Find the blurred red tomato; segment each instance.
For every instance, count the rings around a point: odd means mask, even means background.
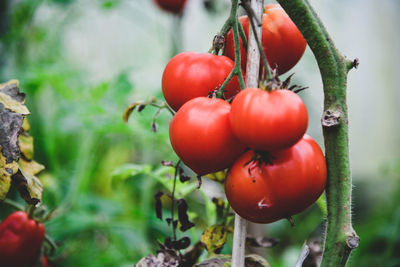
[[[40,250],[45,236],[45,229],[43,224],[37,222],[30,218],[26,212],[18,211],[9,215],[0,225],[0,266],[19,267],[27,267],[32,265],[38,259]]]
[[[173,13],[178,14],[182,12],[186,3],[186,0],[154,0],[157,5],[162,9],[169,12]]]
[[[302,56],[306,47],[306,42],[299,30],[279,4],[269,4],[271,5],[266,5],[263,17],[262,32],[262,45],[267,58],[270,68],[277,68],[279,74],[283,74],[295,66]],[[234,44],[232,30],[227,34],[226,41],[225,55],[234,60],[235,58]],[[243,16],[238,18],[244,29],[246,37],[248,37],[249,27],[249,20],[247,16]],[[240,38],[241,56],[241,62],[243,70],[246,70],[247,55],[246,51],[242,45],[242,42]]]

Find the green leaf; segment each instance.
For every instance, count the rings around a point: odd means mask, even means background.
[[[150,174],[152,169],[152,166],[147,164],[139,165],[141,164],[124,164],[118,168],[112,173],[112,177],[121,180],[123,180],[143,174]]]
[[[211,253],[214,253],[219,250],[223,247],[227,240],[227,237],[228,231],[225,225],[213,225],[205,230],[205,231],[201,237],[201,242],[205,245],[207,250]]]

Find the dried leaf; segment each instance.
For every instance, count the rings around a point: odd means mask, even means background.
[[[33,160],[31,161],[26,161],[25,159],[21,158],[20,159],[18,162],[19,167],[22,171],[23,173],[27,173],[31,175],[35,175],[45,169],[45,167],[37,162]]]
[[[217,256],[210,259],[208,259],[198,264],[194,266],[201,267],[230,267],[231,265],[231,255],[217,255]]]
[[[158,128],[158,124],[155,122],[154,121],[151,125],[152,129],[153,132],[157,132]]]
[[[3,155],[0,149],[0,200],[4,200],[10,188],[11,184],[11,176],[18,171],[18,165],[16,162],[6,163],[6,159]]]
[[[190,242],[190,238],[186,237],[184,237],[180,239],[173,241],[172,241],[170,237],[167,237],[164,243],[164,244],[167,248],[175,250],[179,250],[184,249],[190,246],[191,240]]]
[[[258,238],[252,237],[247,237],[246,240],[246,244],[249,246],[255,247],[259,247],[268,248],[273,247],[279,243],[279,239],[263,237],[256,237]]]
[[[21,153],[24,157],[24,158],[28,160],[32,160],[33,158],[34,151],[33,144],[33,137],[32,137],[28,135],[22,135],[22,133],[19,137],[19,146]]]
[[[196,266],[201,267],[230,267],[232,263],[231,264],[232,260],[231,255],[217,255],[217,256],[207,260],[201,263],[196,265]],[[250,254],[245,256],[245,267],[270,267],[269,263],[263,258],[261,256],[254,254]]]
[[[175,267],[179,266],[179,259],[178,255],[175,255],[166,251],[162,251],[157,254],[157,256],[151,255],[141,259],[135,266],[136,267],[167,267],[165,266],[171,267]]]
[[[179,168],[179,176],[180,182],[184,183],[185,182],[191,179],[191,177],[186,175],[184,172],[185,171],[181,168]]]
[[[25,100],[25,95],[19,92],[19,85],[18,81],[13,80],[11,81],[0,85],[0,164],[0,199],[4,199],[9,190],[11,182],[11,178],[18,170],[18,166],[17,162],[20,156],[20,150],[18,144],[18,137],[22,129],[24,115],[28,115],[29,111],[24,104]]]
[[[162,219],[162,203],[161,198],[164,194],[163,192],[159,191],[157,191],[154,196],[155,200],[155,208],[157,219],[158,217],[161,221]]]
[[[30,129],[30,124],[27,118],[25,117],[24,116],[23,122],[22,129],[24,132],[28,132]]]
[[[216,252],[217,251],[223,247],[227,240],[227,236],[228,232],[225,225],[213,225],[205,230],[205,231],[201,237],[201,242],[205,245],[207,250],[212,253]]]
[[[25,94],[20,92],[19,91],[19,81],[15,80],[12,80],[6,83],[0,84],[0,103],[2,103],[5,109],[9,110],[11,112],[23,115],[29,115],[30,113],[26,106],[25,105]]]
[[[185,266],[194,266],[198,259],[201,255],[203,251],[204,247],[203,243],[202,243],[199,241],[183,255],[182,261],[182,265]]]
[[[125,109],[125,110],[123,114],[123,121],[126,123],[128,123],[129,118],[131,114],[135,109],[138,106],[142,104],[142,102],[135,102],[131,104]]]
[[[180,230],[183,232],[189,229],[194,226],[194,223],[190,222],[187,214],[188,206],[185,200],[183,199],[179,199],[177,202],[178,214],[178,218],[181,225]]]
[[[31,204],[36,205],[39,201],[40,203],[42,192],[42,186],[38,178],[28,173],[23,173],[20,169],[16,174],[11,177],[12,181],[12,184],[16,186],[21,196],[28,204]]]
[[[250,254],[245,256],[245,266],[248,267],[270,267],[269,263],[262,257],[260,255],[254,254]]]
[[[171,161],[166,161],[162,160],[161,163],[161,165],[170,167],[174,166],[173,162]]]

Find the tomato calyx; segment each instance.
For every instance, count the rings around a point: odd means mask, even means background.
[[[291,80],[294,75],[294,73],[293,73],[287,77],[284,81],[281,81],[278,74],[277,69],[273,69],[272,72],[271,78],[267,80],[264,79],[260,84],[260,89],[269,91],[278,90],[288,90],[293,92],[297,94],[298,93],[306,89],[309,87],[305,87],[294,84],[295,85],[291,85]]]
[[[250,160],[246,162],[243,166],[248,166],[248,172],[249,176],[253,179],[253,182],[255,182],[254,176],[252,174],[252,169],[254,169],[256,167],[261,168],[262,165],[272,165],[274,164],[273,161],[275,158],[270,152],[266,151],[254,151],[254,153],[250,159]]]

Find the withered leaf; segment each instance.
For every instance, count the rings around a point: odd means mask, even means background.
[[[201,255],[204,249],[204,245],[203,243],[199,241],[192,247],[188,250],[186,252],[183,256],[182,261],[182,265],[185,266],[194,266],[198,259]]]
[[[20,156],[20,150],[18,144],[18,137],[22,130],[24,116],[30,114],[24,103],[25,101],[25,95],[19,92],[19,81],[13,80],[0,85],[0,199],[4,199],[9,190],[11,183],[11,176],[15,174],[18,170],[18,166],[17,162]]]
[[[172,249],[179,250],[184,249],[190,246],[191,240],[190,242],[190,238],[186,237],[181,237],[183,238],[174,241],[169,237],[167,237],[164,243],[164,244],[167,248]]]
[[[230,267],[232,264],[232,256],[230,255],[218,255],[201,263],[194,266],[201,267]],[[254,254],[250,254],[245,256],[245,267],[270,267],[269,263],[263,258],[261,256]]]
[[[158,217],[161,221],[162,219],[162,203],[161,198],[164,194],[163,192],[159,191],[157,191],[154,196],[155,200],[155,208],[157,219]]]
[[[179,168],[179,176],[180,182],[184,183],[185,182],[189,180],[190,180],[191,177],[186,175],[184,172],[185,171],[181,168]]]
[[[33,158],[34,151],[33,142],[33,137],[28,135],[23,135],[22,133],[19,137],[19,146],[21,153],[21,154],[24,158],[28,160],[32,160]]]
[[[188,206],[185,200],[183,199],[179,199],[177,202],[178,214],[178,218],[181,225],[179,229],[183,232],[189,229],[194,226],[194,223],[190,222],[187,214]]]
[[[42,192],[42,186],[40,182],[37,177],[28,173],[24,173],[19,170],[18,171],[18,172],[11,177],[12,180],[12,184],[15,185],[19,192],[22,198],[29,204],[36,205],[39,201],[40,203]]]
[[[219,250],[223,247],[227,240],[227,236],[228,232],[225,225],[213,225],[205,230],[205,231],[201,237],[201,241],[206,247],[208,251],[213,253]]]
[[[259,247],[268,248],[273,247],[279,243],[279,239],[264,237],[256,237],[258,238],[248,236],[246,239],[246,244],[249,246],[255,247]]]

